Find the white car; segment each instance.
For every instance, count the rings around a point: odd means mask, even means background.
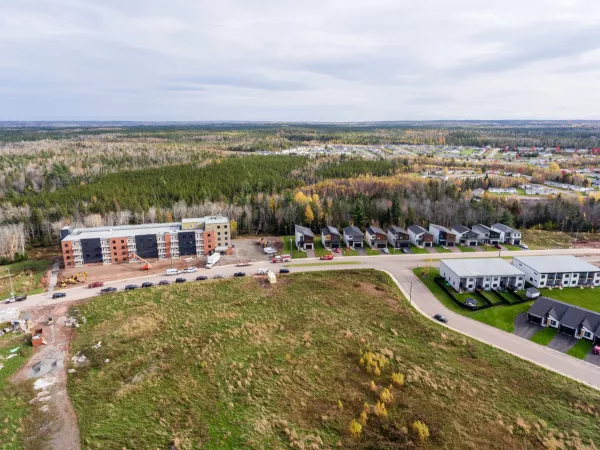
[[[190,267],[185,270],[186,273],[193,273],[197,271],[197,268],[193,267]]]
[[[384,248],[383,251],[385,254],[389,254],[390,252],[388,248]]]
[[[260,268],[256,270],[258,275],[263,275],[268,274],[269,270],[269,269],[264,268]]]
[[[528,245],[524,243],[522,243],[521,242],[520,247],[524,249],[529,249]]]
[[[12,297],[8,298],[3,302],[7,304],[8,304],[16,302],[15,301],[15,297],[14,296]]]

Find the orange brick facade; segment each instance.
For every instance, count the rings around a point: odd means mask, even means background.
[[[113,238],[109,239],[110,251],[112,263],[115,264],[127,262],[129,261],[129,254],[127,244],[128,239],[125,237],[118,238]]]
[[[71,268],[75,267],[74,255],[73,254],[72,242],[70,241],[65,241],[67,242],[62,242],[62,250],[63,260],[66,268]]]
[[[217,242],[215,238],[215,232],[213,231],[204,231],[203,234],[204,254],[207,255],[217,247]]]

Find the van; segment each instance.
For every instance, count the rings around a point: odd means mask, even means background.
[[[166,275],[170,276],[172,275],[176,275],[178,274],[178,270],[174,269],[167,269],[166,274]]]

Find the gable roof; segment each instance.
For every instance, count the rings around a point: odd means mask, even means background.
[[[402,228],[401,228],[397,226],[392,226],[388,229],[395,235],[402,234],[408,234],[408,232]]]
[[[348,226],[343,229],[344,234],[354,236],[363,236],[363,234],[357,226],[351,225],[352,226]]]
[[[443,226],[434,224],[430,224],[429,226],[434,228],[440,231],[444,231],[445,232],[450,233],[450,230]]]
[[[413,225],[409,227],[408,230],[415,234],[427,233],[427,230],[422,227],[418,225]]]
[[[456,231],[462,234],[472,230],[469,228],[460,224],[456,224],[451,226],[451,229]]]
[[[309,228],[301,226],[296,224],[295,227],[295,231],[296,233],[300,233],[306,236],[314,237],[314,235],[312,231]]]
[[[367,228],[367,232],[372,235],[375,234],[386,234],[381,228],[374,226],[370,226]]]
[[[340,235],[339,230],[335,227],[328,225],[321,229],[322,233],[334,235]]]
[[[506,233],[507,232],[511,232],[516,231],[515,229],[503,224],[499,223],[496,223],[492,225],[492,228],[494,228],[502,231]]]
[[[475,224],[472,229],[475,231],[485,232],[490,233],[488,232],[493,232],[493,230],[485,225],[481,224]]]
[[[539,297],[527,312],[535,316],[543,317],[550,315],[558,320],[560,324],[572,328],[577,328],[584,326],[591,331],[600,332],[600,313],[592,311],[562,302],[545,297]]]

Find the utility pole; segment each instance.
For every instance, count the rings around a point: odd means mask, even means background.
[[[412,303],[412,290],[413,284],[412,280],[410,284],[409,300],[409,304],[411,307]]]
[[[7,268],[9,280],[10,286],[10,297],[14,297],[14,292],[11,275],[10,274],[10,270],[11,269]]]

